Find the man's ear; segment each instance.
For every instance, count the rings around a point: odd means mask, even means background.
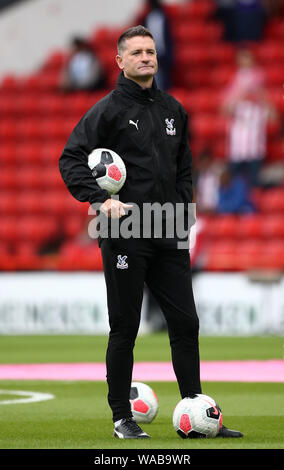
[[[119,55],[116,56],[116,61],[120,69],[123,70],[124,66],[123,65],[122,57]]]

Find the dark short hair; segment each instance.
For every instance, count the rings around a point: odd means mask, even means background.
[[[117,46],[118,54],[120,54],[124,48],[124,44],[126,40],[137,36],[148,37],[152,38],[154,42],[154,38],[152,34],[148,29],[141,25],[139,25],[130,28],[123,32],[120,36],[117,42]]]

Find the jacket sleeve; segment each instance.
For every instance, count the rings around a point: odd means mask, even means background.
[[[99,108],[95,105],[90,111],[86,113],[73,130],[61,155],[59,161],[59,170],[64,181],[71,194],[78,200],[82,202],[88,202],[91,204],[97,202],[103,202],[110,197],[107,191],[100,188],[92,174],[88,164],[88,156],[94,148],[104,147],[103,142],[105,142],[104,135],[106,131],[102,113]]]
[[[180,197],[183,203],[187,204],[192,202],[193,198],[192,171],[192,156],[189,144],[189,140],[188,117],[184,111],[183,116],[184,118],[183,123],[182,136],[178,154],[177,169],[176,186],[176,190]]]

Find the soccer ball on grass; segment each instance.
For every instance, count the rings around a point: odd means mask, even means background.
[[[173,424],[174,428],[181,438],[192,438],[201,437],[212,438],[217,436],[222,424],[222,413],[220,408],[213,398],[203,394],[196,394],[195,396],[182,399],[177,405],[173,414]]]
[[[146,384],[138,382],[132,382],[131,386],[130,395],[130,401],[132,414],[135,421],[141,423],[151,423],[156,416],[158,411],[158,400],[156,395],[154,391]]]
[[[92,174],[101,188],[107,190],[110,195],[115,194],[121,189],[125,182],[126,178],[126,170],[125,165],[121,157],[116,153],[112,150],[104,148],[97,148],[90,153],[88,157],[88,165],[92,172]]]

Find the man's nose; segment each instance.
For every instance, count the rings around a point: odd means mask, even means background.
[[[149,61],[150,58],[149,57],[147,53],[148,52],[143,52],[142,55],[142,61]]]

